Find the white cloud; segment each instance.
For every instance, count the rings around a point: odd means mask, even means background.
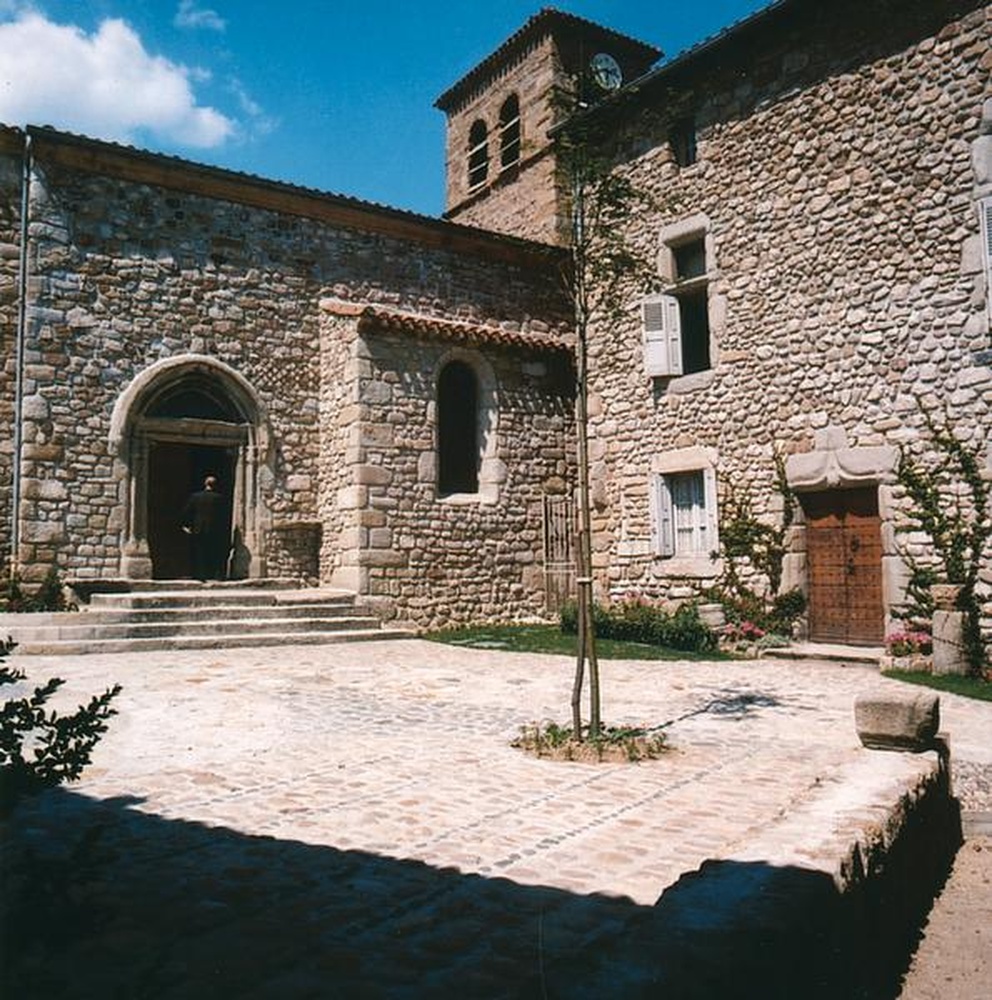
[[[217,12],[211,9],[198,7],[196,0],[181,0],[173,22],[176,27],[187,29],[205,29],[223,32],[226,28],[226,22]]]
[[[227,88],[237,101],[242,113],[247,121],[247,138],[255,138],[267,135],[274,131],[279,125],[278,119],[270,116],[265,111],[249,94],[242,84],[235,77],[229,80]]]
[[[140,37],[121,19],[105,19],[91,36],[76,26],[58,25],[29,10],[12,21],[0,24],[0,121],[10,125],[25,124],[50,125],[101,138],[134,143],[143,132],[162,140],[190,147],[216,147],[236,135],[237,123],[214,108],[198,104],[191,82],[201,80],[203,74],[146,51]]]

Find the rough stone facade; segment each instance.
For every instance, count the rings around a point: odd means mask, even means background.
[[[548,129],[567,112],[559,97],[580,101],[584,142],[595,134],[651,208],[628,213],[624,235],[656,273],[623,289],[618,310],[594,315],[588,344],[594,567],[599,593],[682,601],[721,581],[720,529],[736,496],[765,524],[783,524],[782,476],[797,502],[784,559],[782,589],[800,588],[820,610],[851,600],[850,635],[809,616],[812,637],[879,643],[905,598],[909,561],[933,562],[929,540],[905,531],[910,506],[895,476],[900,454],[936,461],[930,417],[990,463],[992,224],[992,5],[980,0],[781,0],[649,73],[658,50],[568,15],[545,9],[437,100],[448,119],[448,215],[493,233],[35,129],[0,131],[0,413],[12,432],[0,441],[0,554],[34,580],[53,564],[71,577],[168,576],[161,554],[173,481],[219,462],[232,482],[236,574],[315,578],[355,589],[396,619],[431,624],[540,614],[546,501],[572,495],[570,308],[559,284],[565,252],[521,237],[562,243],[570,191]],[[470,372],[476,476],[470,492],[440,488],[438,399],[447,366]],[[590,56],[606,52],[637,82],[606,100],[589,89]],[[510,95],[520,102],[520,158],[503,170],[499,157],[499,112]],[[486,179],[468,191],[469,131],[483,120],[492,143]],[[980,574],[985,630],[992,635],[992,568],[987,553]],[[29,216],[21,219],[22,171],[29,144]]]
[[[477,552],[486,547],[506,586],[466,590],[443,572],[408,581],[389,613],[405,620],[441,620],[471,598],[476,613],[509,618],[541,611],[541,591],[529,569],[540,562],[540,517],[533,504],[551,478],[543,464],[520,463],[509,431],[544,410],[558,414],[546,444],[556,455],[554,489],[567,489],[568,395],[546,378],[525,379],[520,366],[536,353],[560,354],[567,313],[556,278],[556,251],[403,213],[319,195],[42,130],[30,130],[30,213],[27,226],[28,271],[20,414],[13,414],[21,166],[27,144],[21,132],[3,132],[0,252],[5,426],[23,428],[20,495],[15,505],[8,473],[13,434],[3,439],[3,557],[9,561],[15,517],[19,534],[16,566],[26,580],[37,580],[53,565],[69,578],[169,576],[156,561],[154,533],[179,512],[157,509],[174,473],[192,475],[183,452],[228,465],[237,548],[233,573],[335,581],[344,562],[383,563],[390,535],[409,544],[384,502],[356,523],[354,499],[387,484],[374,477],[374,463],[396,459],[388,475],[394,497],[418,492],[418,516],[428,517],[437,492],[403,442],[387,456],[364,457],[379,430],[358,419],[363,404],[388,406],[389,394],[365,399],[399,372],[419,387],[418,449],[434,447],[427,401],[441,346],[431,322],[441,316],[472,330],[479,363],[492,365],[500,399],[498,458],[513,469],[500,496],[487,510],[486,530],[515,532],[509,543],[471,535],[480,521],[469,496],[460,520],[468,526],[451,539],[442,513],[429,545]],[[408,323],[377,362],[385,372],[372,384],[369,360],[322,328],[322,298],[387,305]],[[508,362],[499,334],[515,330],[524,362]],[[375,510],[385,508],[388,521],[371,526]]]
[[[346,353],[357,378],[345,381],[352,398],[337,409],[339,433],[356,474],[330,489],[335,470],[328,469],[322,521],[326,525],[324,561],[336,560],[336,579],[370,598],[380,609],[405,608],[415,620],[436,625],[504,616],[506,608],[532,616],[543,614],[542,522],[544,497],[567,494],[571,480],[571,356],[536,338],[524,343],[514,331],[479,331],[460,323],[438,321],[416,333],[407,317],[382,310],[364,310],[354,319],[346,302],[326,300],[325,342]],[[438,497],[435,461],[437,378],[444,364],[456,358],[475,369],[481,386],[481,468],[478,494]],[[458,601],[437,602],[437,593],[458,594]],[[492,342],[488,350],[480,350],[479,334]],[[332,461],[337,449],[325,448],[324,461]]]
[[[782,496],[775,486],[777,455],[784,460],[791,487],[801,493],[864,486],[877,491],[882,534],[882,592],[886,615],[904,598],[906,551],[927,558],[925,540],[901,534],[906,501],[894,479],[899,447],[921,458],[932,452],[924,414],[948,420],[957,435],[981,455],[987,453],[992,402],[988,298],[980,243],[979,198],[989,193],[989,176],[980,177],[980,132],[990,132],[989,73],[992,68],[992,7],[982,3],[843,4],[792,4],[656,74],[615,123],[626,157],[619,169],[656,199],[657,212],[632,218],[627,236],[643,253],[659,259],[657,288],[628,288],[629,303],[656,289],[678,292],[678,249],[695,240],[703,247],[710,363],[692,374],[653,378],[646,373],[639,310],[631,309],[629,325],[603,324],[593,332],[591,350],[591,426],[595,511],[595,562],[602,591],[681,598],[715,581],[723,565],[703,551],[689,558],[659,556],[653,482],[660,476],[699,469],[714,473],[720,507],[730,489],[751,495],[757,516],[781,524]],[[678,166],[669,141],[669,106],[695,115],[698,159]],[[784,585],[808,588],[805,526],[801,517],[790,535]],[[987,561],[982,579],[992,585]]]

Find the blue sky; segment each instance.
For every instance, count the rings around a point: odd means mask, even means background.
[[[443,210],[444,118],[433,106],[434,99],[541,8],[541,1],[505,0],[490,4],[451,0],[159,0],[0,0],[0,121],[14,125],[48,125],[253,174],[434,215]],[[557,7],[658,46],[670,57],[767,4],[768,0],[572,0]]]

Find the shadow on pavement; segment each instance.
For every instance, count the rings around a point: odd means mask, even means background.
[[[892,973],[861,965],[874,935],[901,922],[892,900],[870,901],[857,916],[823,873],[756,863],[710,862],[681,880],[652,908],[622,898],[580,894],[428,866],[421,862],[264,837],[142,813],[129,798],[100,801],[57,789],[21,806],[2,829],[0,995],[13,998],[378,998],[473,998],[738,997],[841,998],[897,995]]]

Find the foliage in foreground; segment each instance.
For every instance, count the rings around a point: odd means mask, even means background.
[[[968,675],[935,675],[929,672],[892,670],[883,672],[885,677],[917,685],[982,701],[992,701],[992,681]]]
[[[598,733],[583,732],[576,739],[573,729],[550,722],[542,724],[534,723],[521,727],[520,735],[510,745],[539,757],[570,761],[619,761],[634,762],[657,759],[667,748],[665,735],[642,727],[624,726],[601,726]]]
[[[684,604],[672,613],[648,602],[636,599],[615,602],[608,605],[593,604],[593,622],[597,637],[667,647],[674,650],[694,652],[708,652],[717,649],[718,637],[700,618],[696,604]],[[577,608],[573,601],[561,608],[561,630],[569,635],[577,630]]]
[[[120,691],[118,684],[93,698],[69,716],[47,708],[47,703],[65,682],[59,678],[52,678],[27,697],[7,699],[0,708],[0,815],[5,815],[21,798],[64,783],[77,780],[90,761],[92,752],[107,728],[106,721],[117,712],[110,704]],[[24,672],[5,666],[2,661],[14,644],[0,640],[0,686],[14,684],[25,679]]]

